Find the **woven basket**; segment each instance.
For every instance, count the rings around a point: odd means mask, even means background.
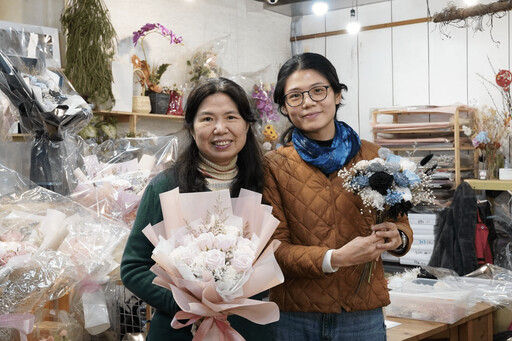
[[[133,96],[132,103],[132,111],[137,113],[141,113],[148,114],[151,112],[151,104],[149,96]]]

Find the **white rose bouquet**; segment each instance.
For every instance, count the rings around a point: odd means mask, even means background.
[[[213,192],[179,193],[179,188],[160,195],[164,220],[155,226],[148,225],[143,232],[154,245],[153,258],[156,263],[152,270],[157,276],[154,283],[171,290],[176,301],[182,310],[176,314],[171,324],[175,329],[194,324],[198,327],[193,340],[243,340],[242,336],[229,326],[227,315],[234,313],[261,325],[279,320],[279,309],[275,303],[249,299],[251,297],[283,282],[284,277],[274,257],[274,250],[279,246],[279,240],[269,241],[279,221],[273,217],[269,206],[261,205],[261,194],[245,190],[241,190],[239,198],[231,199],[227,190]],[[188,320],[183,325],[179,320]]]

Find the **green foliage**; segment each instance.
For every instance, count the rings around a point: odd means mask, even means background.
[[[111,85],[113,79],[111,65],[117,43],[117,35],[111,23],[109,12],[102,0],[70,0],[60,19],[63,29],[67,37],[66,62],[65,74],[79,94],[83,96],[89,103],[102,104],[114,100]]]
[[[154,73],[151,73],[149,79],[152,84],[156,85],[160,84],[160,80],[162,76],[167,70],[168,68],[171,64],[167,63],[163,63],[165,64],[160,64]]]
[[[103,119],[99,116],[95,115],[89,122],[78,134],[80,136],[85,140],[90,139],[94,141],[98,144],[100,144],[107,140],[117,138],[117,119],[111,116],[107,116]]]

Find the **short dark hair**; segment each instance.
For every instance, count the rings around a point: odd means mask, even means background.
[[[327,79],[335,94],[340,94],[344,91],[348,91],[348,87],[344,84],[340,83],[335,67],[327,58],[320,54],[314,53],[304,53],[295,55],[284,63],[279,72],[274,92],[274,102],[278,105],[278,109],[280,113],[285,104],[284,93],[287,80],[294,72],[302,70],[313,70],[318,72]],[[292,126],[288,128],[282,136],[282,142],[284,143],[290,140],[291,131],[294,127]],[[336,112],[341,105],[340,103],[336,105]]]
[[[187,99],[185,107],[185,123],[184,127],[188,132],[188,144],[181,153],[176,163],[179,187],[181,192],[195,192],[207,190],[207,182],[204,176],[198,169],[200,157],[199,150],[191,135],[194,121],[201,103],[209,96],[219,93],[223,93],[230,97],[236,105],[239,113],[249,125],[246,137],[246,143],[238,155],[237,161],[238,173],[230,188],[231,196],[237,197],[241,188],[247,189],[261,193],[263,185],[262,153],[253,131],[252,123],[256,121],[256,112],[249,97],[242,87],[230,79],[220,77],[208,79],[200,83],[192,90]]]

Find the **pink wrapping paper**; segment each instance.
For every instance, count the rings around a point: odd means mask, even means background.
[[[195,323],[200,325],[193,340],[244,340],[226,321],[227,315],[235,314],[259,324],[267,324],[279,320],[279,309],[275,303],[250,299],[248,298],[284,282],[284,277],[274,257],[274,253],[280,242],[276,240],[268,243],[279,221],[271,215],[271,207],[261,204],[261,194],[246,190],[241,191],[239,198],[231,200],[228,190],[212,192],[188,193],[180,193],[178,188],[160,195],[164,220],[154,226],[149,225],[142,231],[155,247],[152,258],[157,262],[151,269],[157,276],[154,283],[172,291],[175,300],[182,310],[174,318],[171,324],[174,328],[179,328]],[[256,243],[256,254],[249,277],[242,286],[242,294],[228,302],[223,299],[216,290],[214,279],[204,281],[184,279],[168,255],[174,247],[174,237],[182,232],[184,226],[204,217],[208,212],[212,212],[219,206],[226,208],[229,216],[228,222],[241,224],[245,227],[242,235]],[[183,324],[177,320],[188,320]]]
[[[0,327],[13,328],[19,331],[20,337],[20,341],[27,341],[27,334],[30,334],[32,332],[34,325],[34,315],[26,313],[20,313],[18,314],[8,314],[0,315]]]

